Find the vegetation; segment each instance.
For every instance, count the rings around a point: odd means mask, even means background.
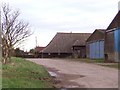
[[[106,66],[107,67],[120,69],[120,63],[105,63],[103,59],[92,59],[92,60],[87,58],[83,59],[78,59],[80,58],[76,59],[70,59],[72,60],[79,61],[79,62],[92,63],[103,66]],[[68,60],[69,60],[69,59],[68,58]]]
[[[16,47],[20,44],[28,37],[32,34],[31,33],[29,29],[29,24],[24,22],[23,20],[19,20],[19,16],[20,14],[19,10],[14,10],[9,7],[9,5],[3,4],[2,9],[1,7],[1,12],[2,16],[1,14],[2,23],[1,21],[2,25],[2,29],[0,33],[2,33],[2,36],[0,34],[0,38],[2,37],[2,47],[3,51],[2,49],[3,56],[4,60],[3,58],[3,63],[5,64],[10,61],[10,59],[12,55],[11,55],[13,52],[15,47]]]
[[[70,59],[72,60],[84,62],[89,63],[104,63],[104,60],[102,59],[93,59],[95,60],[91,59],[93,60],[86,58],[77,58],[75,59]],[[69,60],[69,59],[68,58],[68,60]]]
[[[11,59],[12,61],[12,63],[10,63],[3,65],[2,70],[3,68],[3,72],[2,79],[3,79],[2,86],[4,88],[51,88],[52,86],[51,82],[50,84],[51,78],[46,70],[41,66],[29,61],[27,61],[21,58],[15,58],[15,57]]]
[[[101,66],[105,66],[113,68],[116,68],[120,70],[120,63],[110,63],[106,64],[100,64]]]
[[[79,59],[80,61],[89,63],[93,63],[103,66],[107,66],[108,67],[120,69],[119,66],[120,64],[118,63],[105,63],[103,59],[91,59],[93,60],[87,59],[81,59],[83,60]]]

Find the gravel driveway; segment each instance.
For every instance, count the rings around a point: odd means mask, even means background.
[[[118,70],[113,68],[105,67],[93,64],[86,63],[82,62],[67,60],[63,59],[65,60],[59,59],[26,59],[32,61],[38,64],[42,65],[47,68],[47,69],[49,72],[53,72],[54,75],[55,73],[56,78],[55,78],[57,82],[56,81],[56,85],[57,87],[74,88],[118,88]]]

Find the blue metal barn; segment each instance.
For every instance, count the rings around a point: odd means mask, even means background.
[[[104,57],[104,41],[102,40],[98,41],[88,44],[90,45],[90,58],[93,59],[103,59]]]
[[[117,28],[114,32],[114,44],[115,48],[114,46],[115,50],[115,61],[117,61],[118,62],[120,58],[119,56],[120,52],[120,28]]]

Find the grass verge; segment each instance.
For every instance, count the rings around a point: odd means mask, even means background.
[[[91,63],[99,65],[108,67],[113,68],[119,69],[120,71],[120,63],[105,63],[103,59],[93,59],[95,60],[91,59],[93,60],[87,58],[83,59],[85,58],[81,59],[77,58],[79,59],[72,59],[70,60],[83,62],[87,63]]]
[[[100,64],[99,65],[108,67],[112,68],[115,68],[120,70],[120,63],[107,63],[109,64],[105,63]]]
[[[84,59],[86,60],[82,60],[82,61],[90,63],[94,63],[99,65],[108,67],[113,68],[119,69],[120,71],[120,63],[105,63],[103,59],[93,59],[95,60],[88,59]],[[80,59],[80,61],[81,61],[81,60]]]
[[[8,64],[2,66],[2,85],[3,89],[6,88],[52,88],[52,84],[50,83],[51,79],[51,78],[46,70],[46,69],[41,66],[34,63],[21,58],[14,58],[16,57],[12,58],[12,62]]]

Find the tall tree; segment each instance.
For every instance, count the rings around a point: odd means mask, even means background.
[[[11,55],[11,53],[14,47],[15,47],[22,43],[25,39],[31,35],[31,31],[29,29],[29,24],[24,22],[24,21],[18,19],[18,18],[20,14],[19,10],[15,10],[11,9],[9,5],[8,4],[4,4],[2,7],[2,12],[1,10],[2,14],[2,33],[4,34],[2,39],[3,43],[3,59],[4,57],[3,63],[5,63],[9,61],[10,61]]]

